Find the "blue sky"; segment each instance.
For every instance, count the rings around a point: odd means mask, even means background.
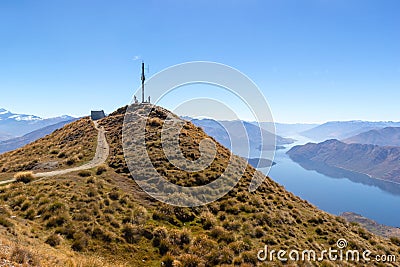
[[[323,122],[331,120],[391,120],[400,121],[398,110],[400,95],[400,16],[400,0],[301,0],[191,1],[177,0],[151,1],[49,0],[25,1],[3,0],[0,4],[0,106],[18,113],[27,113],[47,117],[68,114],[79,116],[88,114],[91,109],[104,109],[107,113],[130,102],[133,92],[140,86],[140,62],[132,59],[140,55],[150,66],[149,76],[173,64],[196,60],[214,61],[229,65],[245,73],[261,88],[269,103],[276,122]]]

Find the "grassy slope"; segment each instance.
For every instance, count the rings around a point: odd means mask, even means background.
[[[39,171],[45,171],[45,164],[51,162],[58,162],[58,169],[68,168],[80,165],[92,159],[96,150],[97,132],[93,124],[89,118],[83,118],[70,124],[34,142],[16,150],[5,153],[0,155],[0,179],[9,179],[13,173],[30,170]]]
[[[290,193],[268,178],[256,192],[250,194],[248,187],[254,169],[248,166],[244,177],[230,193],[221,199],[206,206],[195,208],[177,208],[155,201],[140,190],[130,176],[124,161],[121,143],[121,134],[124,110],[120,109],[100,122],[106,129],[111,148],[111,153],[106,171],[101,173],[97,169],[26,184],[15,184],[0,188],[0,231],[5,243],[19,244],[24,250],[33,251],[32,257],[44,266],[72,266],[79,264],[83,266],[160,266],[161,260],[166,263],[174,261],[181,266],[201,266],[230,265],[252,266],[257,263],[256,252],[266,244],[276,249],[314,249],[318,251],[333,246],[339,238],[347,238],[350,248],[369,249],[375,254],[399,254],[399,247],[388,240],[371,234],[359,226],[347,223],[344,219],[326,213]],[[231,152],[218,145],[218,157],[207,171],[197,173],[194,179],[171,167],[166,160],[157,141],[162,122],[167,112],[159,108],[152,115],[152,122],[148,126],[148,132],[150,157],[157,160],[158,168],[169,180],[186,185],[205,183],[215,178],[223,169]],[[206,136],[202,130],[187,122],[181,137],[181,147],[185,156],[194,159],[199,155],[198,142]],[[15,261],[19,259],[10,253],[2,257]],[[46,140],[46,145],[36,144],[39,148],[60,140]],[[281,266],[279,261],[264,266]],[[46,243],[53,240],[54,248]],[[326,261],[325,266],[334,266]],[[298,266],[307,266],[302,262]]]

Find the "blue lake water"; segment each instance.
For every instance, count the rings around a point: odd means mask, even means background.
[[[366,176],[350,172],[322,166],[313,166],[306,163],[301,165],[293,161],[285,154],[288,149],[276,151],[274,162],[278,163],[272,167],[269,176],[275,181],[282,185],[289,191],[313,204],[319,208],[333,214],[338,215],[344,212],[349,211],[357,213],[374,220],[382,224],[393,226],[400,227],[400,185],[370,178]],[[266,171],[261,168],[260,171]]]

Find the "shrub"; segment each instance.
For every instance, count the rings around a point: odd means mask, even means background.
[[[177,219],[178,219],[182,222],[189,222],[194,220],[195,216],[188,208],[177,207],[174,209],[174,213]]]
[[[30,251],[29,251],[18,246],[14,248],[11,253],[11,260],[19,264],[27,264],[30,266],[37,266],[39,265],[39,261],[35,255]]]
[[[66,225],[62,227],[56,229],[55,233],[58,234],[65,236],[68,239],[73,239],[76,232],[74,227],[71,225]]]
[[[95,238],[99,240],[101,240],[108,243],[112,241],[112,237],[110,233],[109,233],[103,229],[99,227],[95,227],[91,234],[93,238]]]
[[[141,236],[141,231],[137,227],[130,225],[126,225],[122,230],[123,236],[127,243],[133,244],[138,242],[140,240]]]
[[[25,214],[25,219],[32,220],[33,220],[36,214],[35,210],[33,209],[35,208],[31,208],[27,210]]]
[[[200,217],[200,220],[203,226],[203,229],[208,230],[212,228],[216,225],[216,220],[212,213],[208,212],[203,212]]]
[[[53,212],[52,213],[62,209],[65,207],[64,203],[60,202],[54,202],[53,204],[49,205],[48,210],[49,212]]]
[[[51,228],[64,225],[68,220],[68,216],[64,214],[51,218],[47,223],[46,226],[47,228]]]
[[[258,261],[256,254],[257,256],[257,254],[253,252],[249,251],[246,251],[241,254],[241,258],[242,258],[244,263],[249,263],[255,266],[257,265]]]
[[[153,233],[154,239],[153,237],[153,242],[152,242],[154,247],[158,247],[160,244],[162,240],[166,239],[166,238],[168,234],[168,230],[164,227],[158,227],[154,229]]]
[[[61,240],[60,236],[56,234],[54,234],[50,235],[46,240],[45,243],[53,247],[54,247],[58,246],[61,242]]]
[[[118,200],[119,198],[119,192],[115,191],[113,191],[109,193],[109,198],[112,200]]]
[[[65,158],[66,156],[65,152],[61,152],[56,156],[59,158]]]
[[[179,259],[182,263],[183,266],[188,267],[195,267],[199,266],[202,262],[202,261],[197,255],[187,254],[183,254]]]
[[[76,163],[76,158],[70,158],[65,161],[66,165],[70,166]]]
[[[168,267],[173,267],[174,265],[174,257],[169,253],[168,253],[161,259],[163,266]]]
[[[391,237],[390,240],[392,243],[398,246],[400,246],[400,238],[395,237]]]
[[[25,171],[27,172],[20,172],[16,174],[15,174],[14,178],[15,178],[17,182],[22,182],[26,184],[27,183],[31,182],[34,178],[33,172],[29,171]]]
[[[107,169],[106,165],[102,165],[98,166],[96,173],[96,175],[100,175],[107,171]]]
[[[50,151],[50,154],[55,155],[56,155],[60,152],[58,150],[54,149]]]
[[[0,225],[1,225],[7,228],[13,227],[13,223],[11,222],[6,218],[2,215],[0,215]]]
[[[151,118],[148,120],[148,124],[152,126],[157,127],[161,126],[163,122],[162,121],[161,119],[157,118]]]
[[[82,170],[84,171],[81,171],[77,174],[81,177],[87,177],[91,176],[91,172],[87,170]]]
[[[86,250],[88,245],[89,241],[87,236],[83,234],[79,234],[73,237],[76,239],[73,242],[71,246],[71,248],[75,251],[81,252]]]
[[[254,235],[256,238],[260,238],[264,236],[265,234],[264,230],[262,228],[258,226],[258,228],[257,226],[254,230]]]

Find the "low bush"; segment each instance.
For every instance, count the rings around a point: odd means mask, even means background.
[[[39,266],[39,261],[36,255],[35,255],[30,251],[20,247],[18,246],[14,248],[11,253],[11,260],[19,264],[26,264],[29,266]]]
[[[53,247],[54,247],[58,246],[61,242],[61,238],[60,236],[56,234],[54,234],[50,235],[46,240],[45,243]]]
[[[81,171],[77,174],[81,177],[87,177],[91,176],[91,172],[87,170],[82,170],[84,171]]]
[[[14,177],[17,182],[22,182],[26,184],[27,183],[31,182],[34,178],[33,172],[29,171],[25,171],[27,172],[20,172],[14,175]]]
[[[89,243],[89,240],[87,236],[83,234],[76,234],[78,235],[74,235],[74,239],[75,239],[72,244],[71,247],[73,250],[79,252],[86,251]]]
[[[2,215],[0,215],[0,225],[1,225],[7,228],[13,227],[13,223],[8,220],[7,218]]]
[[[400,246],[400,238],[396,237],[391,237],[390,240],[392,243],[398,246]]]
[[[106,165],[102,165],[98,166],[98,167],[96,171],[96,175],[100,175],[107,171],[107,169]]]

